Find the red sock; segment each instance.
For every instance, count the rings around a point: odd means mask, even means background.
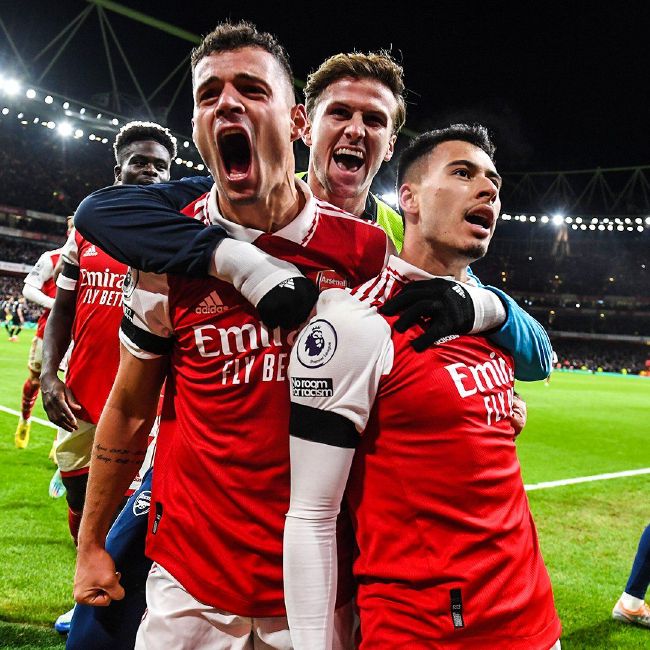
[[[22,404],[21,408],[23,420],[28,420],[30,417],[39,392],[40,387],[39,383],[35,382],[28,378],[23,385],[22,394]]]
[[[76,547],[78,544],[78,537],[81,520],[82,516],[82,512],[77,512],[68,507],[68,519],[69,529],[74,541]]]

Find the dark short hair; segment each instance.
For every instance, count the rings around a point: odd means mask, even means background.
[[[213,53],[236,50],[248,47],[259,48],[271,54],[276,60],[285,73],[290,85],[293,86],[293,75],[288,54],[285,49],[271,33],[258,31],[255,25],[247,21],[241,21],[234,23],[227,21],[216,26],[214,30],[205,36],[202,41],[191,53],[191,67],[193,72],[201,59]]]
[[[124,125],[117,134],[113,147],[117,164],[121,164],[119,159],[121,154],[126,147],[134,142],[152,140],[157,142],[167,149],[171,159],[175,158],[177,153],[176,139],[168,129],[154,122],[137,121],[133,121]]]
[[[435,147],[444,142],[458,140],[467,142],[483,150],[494,163],[494,156],[496,148],[490,137],[487,127],[476,123],[471,125],[461,123],[451,125],[445,128],[429,131],[421,134],[412,140],[405,150],[401,154],[398,161],[397,176],[397,190],[402,186],[406,174],[413,164],[433,151]]]
[[[345,78],[375,80],[387,87],[396,99],[397,108],[393,117],[394,133],[398,132],[404,124],[406,115],[406,106],[404,96],[405,87],[403,77],[403,69],[387,50],[381,50],[377,52],[363,53],[340,53],[330,57],[321,64],[318,69],[309,75],[304,89],[306,110],[309,117],[312,118],[320,97],[327,87],[333,83]]]

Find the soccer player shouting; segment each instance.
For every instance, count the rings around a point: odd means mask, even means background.
[[[176,412],[176,427],[170,436],[161,431],[158,440],[147,553],[154,561],[147,588],[148,612],[139,630],[136,647],[254,647],[291,648],[285,614],[282,583],[282,534],[289,495],[287,365],[293,332],[263,325],[258,311],[228,282],[215,278],[199,279],[134,272],[125,292],[125,317],[121,328],[122,356],[116,381],[96,433],[85,511],[80,533],[75,592],[76,601],[100,606],[123,595],[113,563],[103,546],[112,515],[137,466],[155,410],[161,382],[169,370],[164,404]],[[351,284],[380,271],[390,250],[383,230],[315,199],[306,184],[294,178],[293,142],[301,136],[306,120],[303,106],[295,104],[289,62],[279,43],[245,23],[220,26],[193,52],[194,140],[216,183],[210,193],[193,204],[203,206],[206,219],[229,232],[234,270],[242,263],[235,250],[253,240],[262,252],[293,262],[305,273],[329,271]]]
[[[321,294],[316,315],[297,339],[291,355],[291,503],[285,531],[285,591],[292,636],[296,649],[315,650],[330,648],[332,602],[336,587],[336,517],[346,487],[359,553],[354,566],[360,621],[360,648],[459,649],[507,647],[512,650],[547,650],[557,644],[561,629],[523,485],[515,449],[512,419],[514,368],[512,355],[481,336],[447,336],[417,355],[423,322],[407,331],[391,309],[382,315],[382,305],[417,280],[438,284],[440,276],[457,280],[449,289],[461,297],[476,290],[467,276],[467,264],[485,255],[500,211],[500,179],[493,162],[494,149],[483,127],[458,125],[419,136],[402,155],[398,173],[399,196],[406,222],[404,247],[400,257],[392,257],[381,275],[350,292],[334,289]]]

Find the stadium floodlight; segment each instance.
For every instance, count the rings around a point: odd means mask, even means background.
[[[79,113],[80,115],[84,115],[86,111],[86,110],[83,106],[81,109],[80,107]]]
[[[83,130],[79,129],[76,129],[74,132],[74,136],[75,138],[79,138],[83,137],[84,133]]]
[[[116,126],[120,123],[118,121],[117,118],[113,118],[111,121],[112,124]]]
[[[108,143],[108,139],[106,138],[102,138],[101,142],[104,144],[107,144]]]
[[[637,231],[639,232],[643,232],[644,229],[643,226],[637,226]]]
[[[89,136],[89,140],[94,141],[96,137],[92,132]]]
[[[545,215],[544,214],[541,218],[541,222],[545,224],[548,223],[549,219],[549,217]]]
[[[15,78],[9,78],[4,80],[0,81],[0,85],[6,94],[10,96],[16,95],[20,90],[20,84]]]
[[[68,122],[63,122],[58,125],[57,130],[59,134],[63,137],[70,137],[73,133],[73,129],[72,125]]]
[[[645,222],[646,224],[650,225],[650,217],[646,217]]]
[[[381,199],[386,203],[387,203],[392,206],[396,207],[398,204],[398,198],[396,193],[394,192],[388,192],[382,195],[381,194]]]
[[[53,98],[51,95],[47,95],[44,99],[44,102],[47,104],[52,104],[53,102]]]
[[[19,119],[23,119],[24,118],[24,114],[21,112],[17,114],[17,118]]]
[[[103,114],[99,113],[96,115],[96,119],[99,119],[97,120],[101,119],[102,115]]]
[[[193,166],[193,162],[190,160],[189,159],[186,163],[186,165],[188,168],[192,168]]]
[[[66,101],[62,104],[62,108],[65,110],[69,109],[70,105],[68,101]]]
[[[537,219],[535,215],[531,215],[529,218],[530,221],[534,223]]]
[[[38,117],[35,117],[33,120],[33,124],[38,124],[40,120]]]
[[[555,214],[552,220],[554,225],[560,225],[565,222],[564,221],[564,216],[560,214]]]
[[[4,107],[2,110],[2,115],[7,115],[9,113],[9,109],[8,107]]]
[[[201,163],[199,163],[196,168],[199,171],[203,171],[205,168],[203,164]]]
[[[26,91],[26,97],[29,99],[35,99],[36,95],[36,91],[34,89],[30,88]]]
[[[189,146],[189,141],[184,141],[183,145],[185,149],[186,148],[189,148],[190,144]]]
[[[183,160],[179,157],[178,156],[175,160],[175,162],[178,166],[179,165],[183,164]]]
[[[55,129],[56,127],[56,123],[53,121],[49,121],[44,125],[51,130]]]

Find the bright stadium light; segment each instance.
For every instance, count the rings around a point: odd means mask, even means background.
[[[65,110],[69,109],[70,105],[68,101],[66,101],[62,104],[62,108]]]
[[[20,90],[20,84],[16,79],[10,78],[0,82],[2,87],[6,94],[12,96],[17,94]]]
[[[120,123],[118,121],[117,118],[113,118],[111,121],[112,124],[116,126]]]
[[[7,115],[9,113],[9,109],[8,107],[4,107],[2,110],[2,115]]]
[[[80,107],[79,113],[80,115],[84,115],[86,111],[86,110],[83,106],[81,109]]]
[[[196,168],[199,171],[203,171],[205,167],[204,166],[202,163],[199,163]]]
[[[563,223],[564,223],[564,216],[560,214],[555,214],[557,215],[554,215],[552,220],[554,225],[559,225]]]
[[[83,137],[84,133],[83,130],[79,129],[76,129],[74,132],[74,137],[77,138]]]
[[[55,129],[56,127],[56,123],[53,121],[49,121],[44,125],[51,130]]]
[[[184,141],[183,146],[185,148],[189,148],[190,144],[189,145],[189,141]]]
[[[35,90],[31,88],[26,91],[26,97],[29,99],[34,99],[36,96],[36,92]]]
[[[44,99],[44,102],[47,104],[52,104],[53,102],[53,98],[51,95],[47,95]]]
[[[178,156],[175,160],[175,162],[177,165],[181,165],[183,162],[183,160],[179,157]]]
[[[63,137],[70,137],[73,133],[73,128],[71,124],[67,122],[63,122],[58,125],[57,130],[59,134]]]
[[[549,217],[545,215],[544,214],[541,218],[541,222],[545,224],[548,223],[549,219]]]

